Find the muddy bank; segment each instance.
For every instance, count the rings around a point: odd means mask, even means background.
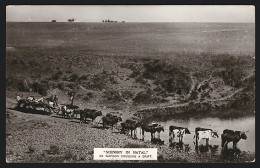
[[[232,118],[237,118],[247,116],[253,116],[254,114],[254,105],[238,106],[235,105],[236,101],[217,101],[215,102],[195,102],[185,103],[181,105],[169,106],[167,107],[149,108],[141,110],[138,110],[134,115],[140,118],[145,118],[145,120],[151,120],[154,118],[165,120],[174,118],[187,119],[193,117],[197,118],[204,117],[210,117],[227,118],[225,119]]]

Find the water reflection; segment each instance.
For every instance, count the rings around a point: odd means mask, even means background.
[[[185,144],[182,142],[172,142],[169,138],[169,147],[170,147],[177,150],[177,151],[181,151],[190,152],[191,147],[190,146],[189,144]]]
[[[224,160],[231,160],[239,157],[241,153],[241,150],[238,148],[222,148],[221,153],[221,158]]]
[[[219,145],[197,145],[199,146],[195,146],[195,151],[198,155],[206,153],[213,155],[215,155],[217,153]]]
[[[179,120],[163,121],[158,121],[154,120],[153,122],[157,122],[158,124],[163,125],[165,128],[169,128],[174,122],[174,125],[178,125],[182,127],[185,127],[189,129],[191,133],[186,135],[184,140],[183,141],[184,144],[188,144],[191,148],[191,152],[195,152],[195,147],[194,143],[195,139],[194,137],[195,133],[194,129],[198,127],[206,128],[210,128],[218,132],[219,136],[218,138],[211,138],[210,142],[209,143],[209,149],[208,153],[214,153],[214,152],[218,155],[222,154],[221,153],[221,145],[222,143],[221,134],[223,134],[223,130],[228,129],[226,128],[233,130],[240,130],[241,132],[246,131],[247,137],[247,139],[245,140],[241,140],[237,143],[237,147],[239,147],[242,151],[251,152],[255,152],[255,117],[248,117],[244,118],[224,120],[221,120],[217,118],[189,119],[191,120]],[[170,130],[166,129],[165,132],[161,132],[161,136],[160,139],[165,141],[164,142],[164,143],[170,146],[174,146],[169,139],[169,131]],[[201,140],[199,145],[207,145],[206,140]],[[146,136],[145,141],[150,141],[150,136]],[[205,149],[201,149],[201,151],[208,151]],[[232,143],[229,143],[228,146],[232,146]],[[218,144],[218,149],[216,149]],[[248,130],[250,131],[248,133],[247,130]]]
[[[154,144],[159,145],[164,145],[164,141],[159,138],[151,138],[151,142]]]

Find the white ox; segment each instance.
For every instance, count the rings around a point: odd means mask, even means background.
[[[188,128],[181,127],[171,126],[169,128],[169,135],[171,143],[173,139],[175,142],[178,141],[180,142],[178,143],[183,143],[183,140],[186,134],[190,134],[190,130],[189,132]]]
[[[206,141],[206,145],[208,146],[212,137],[214,138],[218,138],[218,136],[217,132],[210,130],[206,130],[202,131],[199,131],[195,132],[195,136],[193,137],[196,137],[196,146],[198,146],[200,142],[200,141],[205,139]]]

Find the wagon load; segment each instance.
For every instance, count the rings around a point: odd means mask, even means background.
[[[30,96],[25,98],[21,98],[18,94],[17,96],[17,103],[16,108],[23,111],[30,111],[28,110],[35,112],[40,110],[38,109],[43,109],[44,112],[50,115],[53,110],[54,106],[53,107],[53,102],[48,101],[43,98],[35,99],[35,98]]]

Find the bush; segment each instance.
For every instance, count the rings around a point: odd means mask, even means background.
[[[77,156],[71,153],[73,152],[69,151],[66,151],[64,155],[64,159],[67,160],[72,161],[77,159]]]
[[[86,75],[84,75],[80,77],[79,80],[87,80],[88,76]]]
[[[61,153],[60,152],[59,147],[55,145],[51,145],[50,148],[50,150],[46,152],[49,154],[53,154],[53,155]]]
[[[134,95],[135,94],[130,91],[122,91],[122,96],[124,99],[128,99],[133,98]]]
[[[35,148],[31,147],[33,146],[28,146],[28,153],[31,154],[35,152]]]
[[[140,71],[137,70],[133,70],[132,74],[128,77],[133,78],[134,78],[140,75],[141,74]]]
[[[63,91],[64,89],[64,83],[59,83],[57,87],[61,90]]]
[[[122,148],[147,148],[147,145],[143,144],[129,143],[127,144]]]
[[[186,93],[190,90],[191,80],[188,73],[185,72],[183,67],[179,67],[173,64],[174,63],[167,62],[163,60],[155,60],[144,63],[144,68],[145,68],[142,74],[139,78],[144,77],[142,78],[154,80],[154,84],[158,85],[157,86],[161,85],[167,92],[172,93],[179,91],[178,93],[182,93],[182,94]],[[140,78],[140,83],[143,82]]]
[[[57,80],[61,77],[63,73],[61,72],[63,71],[58,71],[58,72],[52,75],[52,79]]]
[[[140,83],[144,85],[147,83],[145,79],[144,81],[144,78],[141,76],[139,76],[136,80],[136,82]]]
[[[156,103],[165,102],[166,100],[159,96],[156,96],[152,90],[148,89],[147,91],[142,91],[137,94],[134,98],[133,100],[134,104],[147,104]]]
[[[191,100],[196,100],[198,97],[198,93],[194,90],[192,90],[192,91],[189,98]]]
[[[68,81],[75,82],[78,80],[78,75],[77,74],[73,74],[70,76],[70,80]]]
[[[121,102],[125,100],[121,97],[121,96],[118,91],[110,90],[106,90],[104,94],[105,94],[104,98],[105,97],[107,101],[112,102]]]
[[[47,94],[47,90],[48,92],[49,87],[47,83],[43,83],[39,82],[41,83],[35,82],[34,81],[32,88],[33,91],[39,93],[41,95],[46,96]]]
[[[93,99],[93,94],[94,93],[91,92],[87,93],[87,96],[85,96],[84,95],[83,100],[87,101],[91,99],[92,97]]]

